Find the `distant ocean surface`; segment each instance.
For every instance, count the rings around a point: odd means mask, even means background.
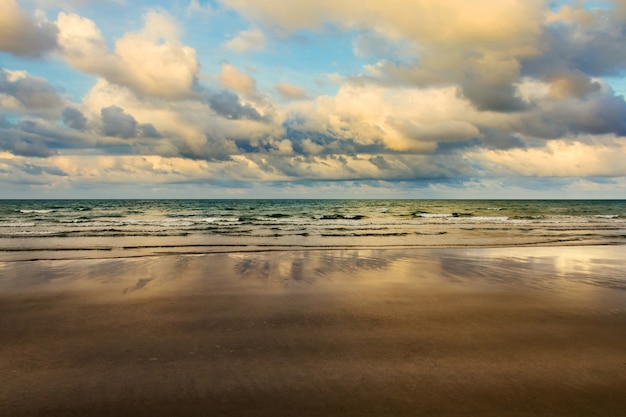
[[[626,245],[626,200],[299,200],[0,200],[0,261],[16,260],[127,257],[167,253],[205,253],[237,251],[370,247],[486,247],[557,245]]]

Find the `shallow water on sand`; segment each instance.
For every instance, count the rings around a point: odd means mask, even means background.
[[[202,255],[170,255],[107,259],[16,261],[0,263],[0,400],[0,416],[194,416],[198,415],[405,416],[622,416],[626,405],[626,330],[626,271],[620,246],[467,249],[361,249],[243,252]]]
[[[626,295],[626,265],[623,261],[623,246],[534,247],[461,249],[354,249],[290,250],[251,252],[246,251],[197,255],[172,254],[159,256],[101,259],[21,261],[0,262],[0,294],[27,291],[92,291],[101,296],[110,295],[115,298],[133,296],[202,291],[218,287],[236,290],[289,291],[319,291],[334,287],[398,284],[414,287],[431,286],[509,291],[531,290],[592,293],[601,290]]]

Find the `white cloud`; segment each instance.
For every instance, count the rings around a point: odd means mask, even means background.
[[[188,18],[196,15],[207,16],[212,16],[215,12],[208,1],[203,5],[197,0],[190,0],[187,6],[185,13]]]
[[[239,53],[243,53],[251,51],[261,51],[265,49],[267,44],[265,36],[260,29],[254,27],[247,30],[239,32],[237,36],[225,43],[227,48]]]
[[[69,64],[82,71],[98,75],[113,83],[128,87],[137,94],[170,99],[181,99],[195,96],[193,89],[200,68],[193,48],[182,45],[178,39],[179,29],[169,16],[161,12],[151,11],[145,15],[145,27],[137,32],[129,32],[117,41],[113,52],[109,49],[103,36],[93,21],[75,14],[59,13],[57,24],[60,29],[59,42],[62,55]]]
[[[565,140],[557,140],[548,142],[545,147],[522,149],[498,150],[484,150],[477,152],[471,152],[467,157],[482,164],[484,169],[491,175],[500,175],[538,177],[561,177],[626,176],[626,167],[622,161],[626,160],[626,144],[609,138],[603,142],[596,142],[588,144]]]
[[[22,56],[38,57],[47,52],[52,50],[56,47],[58,30],[56,26],[52,23],[30,17],[24,11],[20,10],[19,4],[14,0],[0,0],[0,50]]]
[[[230,88],[240,93],[251,96],[256,92],[256,82],[251,76],[240,71],[234,66],[227,63],[222,64],[222,69],[218,77],[221,85],[226,88]]]
[[[308,97],[305,89],[291,84],[283,82],[278,84],[275,86],[276,90],[283,99],[290,100],[303,100],[308,99]]]

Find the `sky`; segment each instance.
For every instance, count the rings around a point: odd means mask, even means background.
[[[586,1],[501,0],[175,0],[171,1],[91,0],[0,0],[0,198],[626,198],[626,0]]]

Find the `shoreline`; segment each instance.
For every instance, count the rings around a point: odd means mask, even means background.
[[[296,244],[292,245],[274,244],[231,244],[143,245],[100,247],[85,248],[69,247],[6,247],[0,248],[0,262],[33,262],[47,260],[73,260],[124,259],[148,257],[190,255],[202,255],[240,253],[252,253],[302,251],[364,250],[384,249],[395,250],[450,250],[512,248],[530,248],[589,247],[613,247],[626,246],[626,241],[581,241],[577,239],[566,240],[560,239],[551,241],[508,243],[460,244],[447,243],[439,244],[379,244],[365,245],[354,244],[322,245],[314,244],[310,245]],[[49,256],[41,256],[28,258],[15,255],[18,254],[35,253],[44,254],[67,253],[74,252],[78,255],[73,257]],[[78,256],[79,254],[100,252],[108,254],[118,253],[114,256]],[[193,248],[201,248],[207,250],[189,250]],[[135,250],[138,253],[128,253]]]
[[[142,258],[90,259],[0,263],[0,352],[0,415],[41,416],[297,415],[450,416],[622,416],[626,405],[623,393],[626,386],[626,271],[620,246],[542,247],[436,249],[356,249],[155,256]]]

